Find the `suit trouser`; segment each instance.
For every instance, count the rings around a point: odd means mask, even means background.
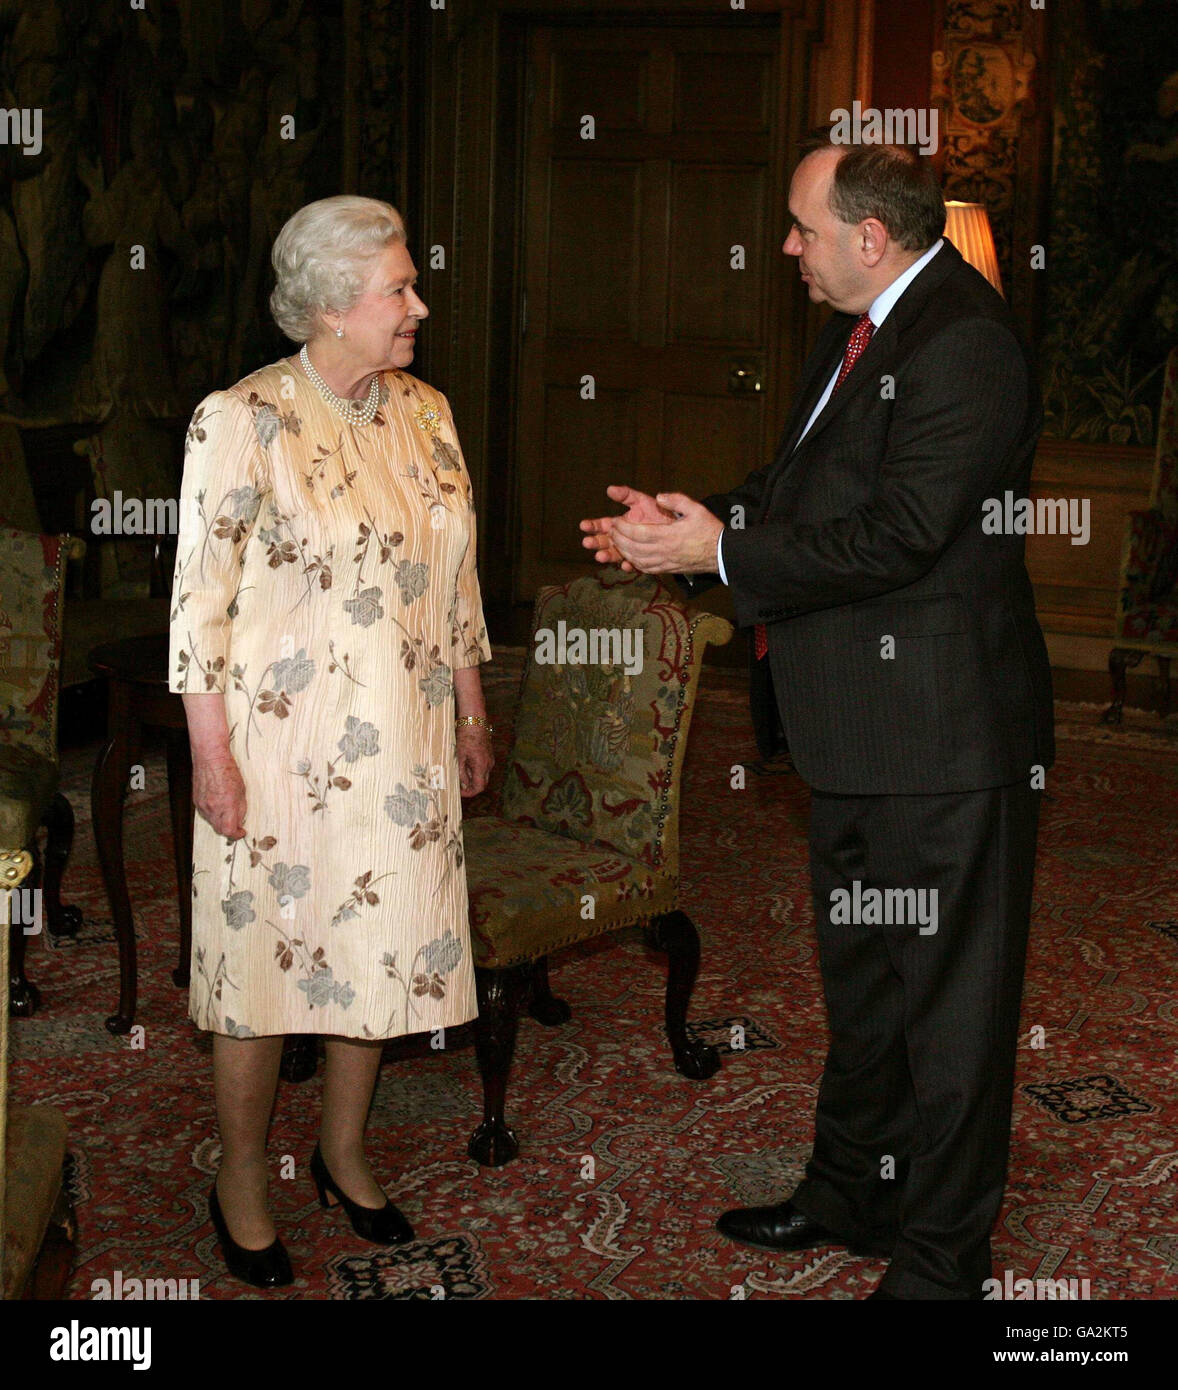
[[[1028,783],[971,792],[923,796],[844,796],[814,791],[811,815],[811,870],[819,954],[829,1020],[830,1045],[818,1097],[814,1151],[793,1200],[798,1208],[852,1243],[893,1250],[883,1287],[895,1295],[925,1298],[977,1298],[991,1271],[989,1233],[998,1214],[1006,1175],[1018,1025],[1031,901],[1040,796]],[[853,892],[855,880],[865,889],[937,889],[936,932],[914,921],[890,925],[843,923],[834,890]]]

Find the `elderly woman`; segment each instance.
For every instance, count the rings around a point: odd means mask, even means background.
[[[472,491],[446,398],[408,373],[419,325],[426,317],[400,216],[390,204],[341,195],[309,204],[287,221],[273,247],[275,321],[302,349],[202,401],[188,430],[171,627],[171,689],[183,693],[193,758],[195,804],[191,1017],[213,1035],[214,1089],[223,1153],[208,1205],[229,1272],[261,1288],[291,1282],[291,1266],[267,1209],[266,1136],[285,1034],[325,1034],[326,1067],[319,1141],[308,1168],[323,1206],[341,1204],[358,1235],[381,1244],[411,1240],[414,1232],[369,1169],[362,1140],[385,1038],[459,1025],[477,1014],[467,917],[460,800],[485,788],[492,761],[478,666],[489,658],[477,573]]]

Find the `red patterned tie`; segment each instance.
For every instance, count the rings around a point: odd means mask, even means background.
[[[838,390],[845,380],[870,341],[875,327],[869,315],[865,313],[858,318],[851,334],[837,379],[831,394]],[[756,624],[754,631],[754,645],[755,655],[758,660],[763,659],[768,650],[767,633],[765,624]]]

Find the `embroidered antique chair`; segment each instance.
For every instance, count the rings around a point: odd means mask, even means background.
[[[1157,658],[1160,714],[1164,718],[1170,710],[1170,658],[1178,655],[1178,400],[1178,347],[1167,356],[1157,432],[1157,451],[1149,509],[1130,513],[1127,520],[1121,572],[1122,585],[1116,623],[1116,644],[1108,657],[1113,701],[1103,717],[1106,723],[1120,724],[1126,691],[1126,668],[1138,665],[1147,653]]]
[[[83,542],[69,536],[53,536],[0,528],[0,849],[29,851],[33,859],[31,889],[41,890],[45,923],[55,935],[72,934],[80,923],[80,912],[60,903],[60,883],[73,836],[73,811],[58,789],[57,723],[62,604],[66,559],[82,552]],[[25,924],[15,921],[10,929],[9,1009],[16,1016],[30,1016],[40,1003],[38,993],[24,976]],[[49,832],[43,863],[36,844],[37,830],[43,824]]]
[[[664,1023],[678,1072],[695,1079],[709,1078],[720,1065],[717,1049],[688,1039],[685,1014],[698,967],[699,941],[693,922],[679,907],[679,804],[681,772],[705,646],[728,643],[733,627],[711,613],[692,617],[671,590],[655,579],[611,570],[539,592],[533,620],[533,644],[524,675],[503,789],[502,814],[465,821],[464,836],[479,1009],[475,1043],[484,1087],[484,1119],[471,1137],[467,1153],[484,1165],[499,1166],[516,1157],[519,1143],[504,1119],[505,1092],[520,1008],[527,1001],[531,1016],[549,1027],[567,1021],[571,1011],[548,989],[547,958],[555,950],[630,925],[649,925],[652,943],[670,954]],[[643,659],[626,661],[622,633],[640,633],[632,649]]]
[[[60,1110],[47,1105],[8,1106],[8,1016],[0,1012],[0,1299],[27,1297],[62,1298],[72,1263],[74,1230],[73,1212],[64,1178],[67,1137],[66,1118]],[[0,920],[10,921],[9,894],[18,889],[34,865],[28,852],[0,849]],[[7,974],[9,937],[0,930],[0,970]]]

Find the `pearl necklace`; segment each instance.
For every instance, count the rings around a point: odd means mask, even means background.
[[[366,398],[362,404],[339,396],[333,392],[311,362],[305,343],[300,350],[299,359],[309,379],[326,402],[349,424],[359,426],[369,425],[374,418],[380,403],[381,373],[374,374]]]

